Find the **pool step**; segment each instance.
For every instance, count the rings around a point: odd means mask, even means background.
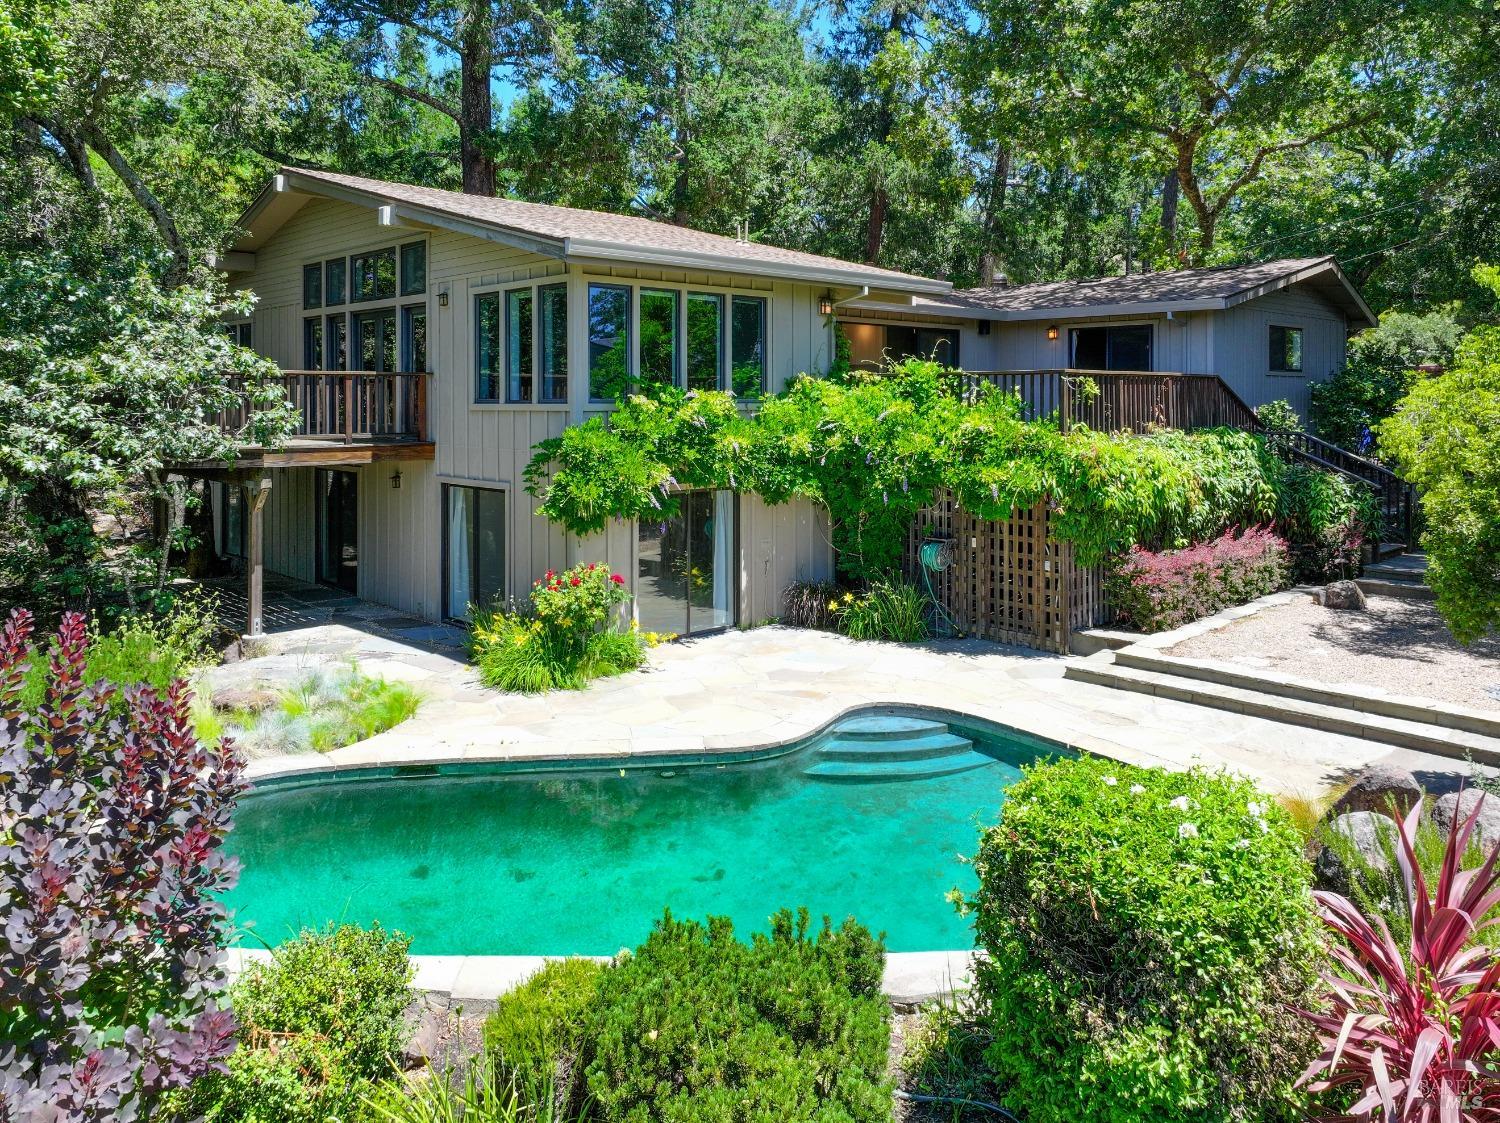
[[[879,760],[919,761],[960,755],[973,749],[973,743],[970,739],[948,732],[945,726],[940,726],[941,732],[929,733],[903,740],[879,740],[847,739],[843,734],[835,734],[820,747],[817,753],[819,759],[852,762]]]
[[[949,733],[949,726],[943,722],[919,717],[891,714],[868,714],[845,719],[830,728],[830,734],[846,741],[899,741],[928,735]]]
[[[897,782],[929,779],[962,773],[997,764],[995,759],[983,753],[971,749],[959,755],[952,755],[926,760],[875,759],[857,761],[839,760],[821,760],[805,769],[803,773],[807,777],[827,782],[848,783]]]

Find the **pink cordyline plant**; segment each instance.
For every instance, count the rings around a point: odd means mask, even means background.
[[[1302,1012],[1321,1031],[1324,1049],[1299,1080],[1312,1092],[1355,1086],[1358,1096],[1346,1113],[1323,1118],[1392,1123],[1500,1123],[1500,956],[1495,948],[1470,941],[1496,921],[1484,919],[1500,902],[1499,847],[1477,868],[1461,869],[1483,802],[1482,796],[1464,821],[1455,823],[1446,845],[1436,885],[1430,888],[1415,858],[1414,841],[1422,805],[1415,806],[1399,829],[1398,863],[1404,879],[1411,920],[1410,946],[1401,950],[1382,917],[1367,918],[1345,897],[1324,891],[1314,894],[1326,923],[1335,937],[1330,950],[1338,968],[1324,976],[1329,988],[1323,1010]]]

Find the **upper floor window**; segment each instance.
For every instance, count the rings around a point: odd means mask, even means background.
[[[754,396],[764,392],[766,379],[766,302],[764,298],[737,296],[731,300],[729,389],[738,397]]]
[[[639,295],[640,345],[638,380],[644,386],[671,386],[677,383],[681,360],[680,294],[675,290],[661,290],[642,288]]]
[[[508,290],[505,295],[505,332],[507,381],[506,388],[506,401],[513,403],[529,403],[533,400],[534,386],[534,352],[535,298],[532,288]]]
[[[401,349],[402,371],[423,372],[427,370],[427,309],[425,304],[405,305],[401,310]]]
[[[544,403],[566,402],[568,395],[568,311],[566,282],[538,287],[538,317],[540,401]]]
[[[348,263],[346,258],[331,259],[325,263],[325,292],[324,303],[329,307],[343,304],[346,298],[346,287]]]
[[[303,307],[307,309],[315,309],[321,307],[323,282],[322,263],[315,263],[303,266]]]
[[[589,388],[591,401],[609,401],[623,395],[629,387],[630,325],[631,290],[627,287],[592,283],[588,290]]]
[[[353,256],[350,260],[352,300],[356,302],[393,298],[396,294],[396,281],[397,263],[395,248],[387,248]]]
[[[303,319],[303,370],[323,370],[325,353],[324,320],[319,315]]]
[[[480,293],[475,299],[475,340],[476,372],[475,401],[482,403],[498,402],[501,347],[501,316],[500,293]]]
[[[252,348],[252,325],[248,320],[243,322],[226,324],[223,329],[231,341],[242,347]]]
[[[1272,325],[1269,329],[1269,369],[1274,372],[1299,373],[1303,371],[1303,329],[1295,327],[1278,326]]]
[[[426,242],[418,241],[400,246],[400,295],[407,296],[426,292]]]
[[[720,369],[722,354],[722,339],[723,297],[717,294],[692,292],[687,295],[686,315],[687,335],[686,383],[687,390],[714,390],[720,388]]]

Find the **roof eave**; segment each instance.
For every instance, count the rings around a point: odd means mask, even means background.
[[[1241,290],[1225,298],[1225,307],[1232,307],[1295,285],[1314,281],[1326,274],[1332,274],[1344,299],[1344,311],[1350,327],[1357,330],[1356,320],[1363,320],[1366,326],[1376,326],[1378,319],[1331,255],[1263,283]]]
[[[1002,322],[1006,321],[1027,322],[1041,320],[1073,320],[1106,317],[1159,315],[1168,313],[1221,310],[1226,306],[1221,298],[1204,298],[1193,300],[1142,302],[1125,302],[1106,305],[1069,305],[1014,309],[988,308],[928,301],[916,305],[910,310],[915,313],[928,312],[953,317]]]

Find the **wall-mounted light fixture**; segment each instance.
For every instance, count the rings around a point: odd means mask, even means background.
[[[391,486],[394,489],[400,489],[402,484],[402,477],[401,472],[398,470],[390,476]]]
[[[820,315],[827,316],[832,315],[834,306],[833,298],[831,293],[825,293],[820,297],[818,307]]]
[[[440,307],[447,307],[449,303],[449,295],[446,291],[438,293],[438,303]]]
[[[1050,341],[1055,341],[1059,338],[1060,332],[1059,326],[1054,324],[1047,327],[1046,332],[1046,338]]]

